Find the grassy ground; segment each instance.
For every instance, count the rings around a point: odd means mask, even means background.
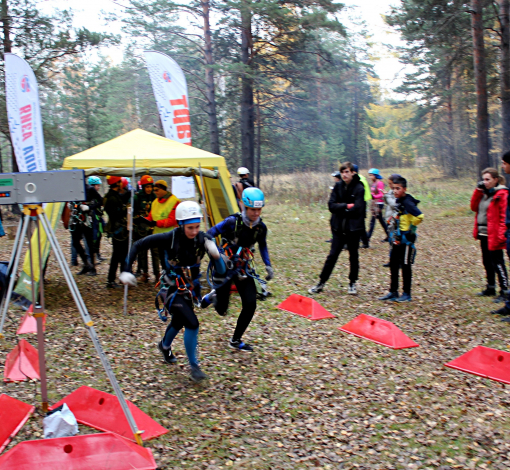
[[[257,348],[253,355],[234,353],[226,347],[241,305],[236,295],[228,316],[222,319],[211,310],[199,311],[201,324],[200,353],[202,366],[211,379],[204,385],[193,385],[187,377],[181,334],[174,342],[180,365],[172,367],[163,363],[155,346],[165,328],[153,309],[154,288],[141,285],[130,294],[130,316],[122,316],[122,293],[103,289],[107,266],[102,264],[98,278],[78,278],[78,284],[127,398],[170,430],[167,435],[148,443],[161,469],[199,468],[284,469],[308,468],[377,469],[471,468],[504,469],[510,468],[509,418],[510,396],[508,386],[446,368],[442,365],[480,344],[508,351],[510,327],[488,313],[496,305],[473,294],[485,287],[479,247],[471,236],[473,219],[468,209],[472,181],[431,181],[411,171],[412,193],[420,199],[426,218],[419,230],[418,253],[414,271],[413,303],[398,306],[375,300],[388,289],[387,245],[379,242],[384,236],[378,226],[371,250],[361,250],[361,271],[357,297],[347,295],[348,261],[343,253],[325,292],[315,298],[336,317],[313,323],[275,307],[292,292],[306,295],[306,289],[315,283],[329,248],[329,214],[323,204],[297,206],[289,195],[287,204],[277,204],[274,196],[263,213],[270,230],[270,250],[277,276],[270,286],[274,296],[260,305],[245,338]],[[46,338],[50,397],[54,403],[83,384],[112,392],[62,277],[52,257],[46,288],[49,315]],[[421,347],[398,352],[343,333],[336,329],[362,312],[394,322]],[[0,391],[37,405],[34,383],[2,384]],[[38,414],[28,422],[10,446],[23,440],[42,438],[42,419]],[[6,339],[0,346],[0,362],[15,344],[16,323],[7,323]],[[1,239],[0,258],[6,259],[12,243]],[[68,252],[68,234],[59,229],[59,237]],[[16,320],[22,313],[13,308],[10,315]],[[85,426],[79,426],[82,434],[90,432]]]

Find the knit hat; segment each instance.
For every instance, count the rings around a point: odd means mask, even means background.
[[[155,187],[159,187],[161,189],[167,190],[168,186],[167,182],[164,180],[159,180],[155,182]]]
[[[111,187],[120,181],[121,181],[121,177],[117,176],[109,175],[107,177],[107,182]]]
[[[502,160],[506,163],[510,164],[510,151],[506,153],[502,156]]]

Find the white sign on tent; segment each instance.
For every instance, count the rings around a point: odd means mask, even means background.
[[[194,181],[192,177],[178,176],[172,176],[172,193],[180,199],[186,199],[195,197],[195,188]]]

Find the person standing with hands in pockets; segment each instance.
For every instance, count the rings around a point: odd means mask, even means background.
[[[348,294],[357,294],[356,284],[359,272],[359,244],[362,233],[365,229],[364,222],[365,200],[364,202],[365,189],[359,177],[354,171],[354,166],[350,161],[340,165],[340,170],[342,181],[335,184],[328,203],[329,210],[332,214],[331,219],[331,225],[333,236],[330,252],[326,260],[317,285],[307,290],[311,295],[322,292],[334,268],[343,247],[347,245],[349,253],[350,270]]]

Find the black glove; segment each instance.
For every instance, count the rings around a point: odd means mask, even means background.
[[[143,222],[144,223],[151,227],[155,227],[157,224],[157,222],[155,221],[151,221],[143,217],[141,218]]]

